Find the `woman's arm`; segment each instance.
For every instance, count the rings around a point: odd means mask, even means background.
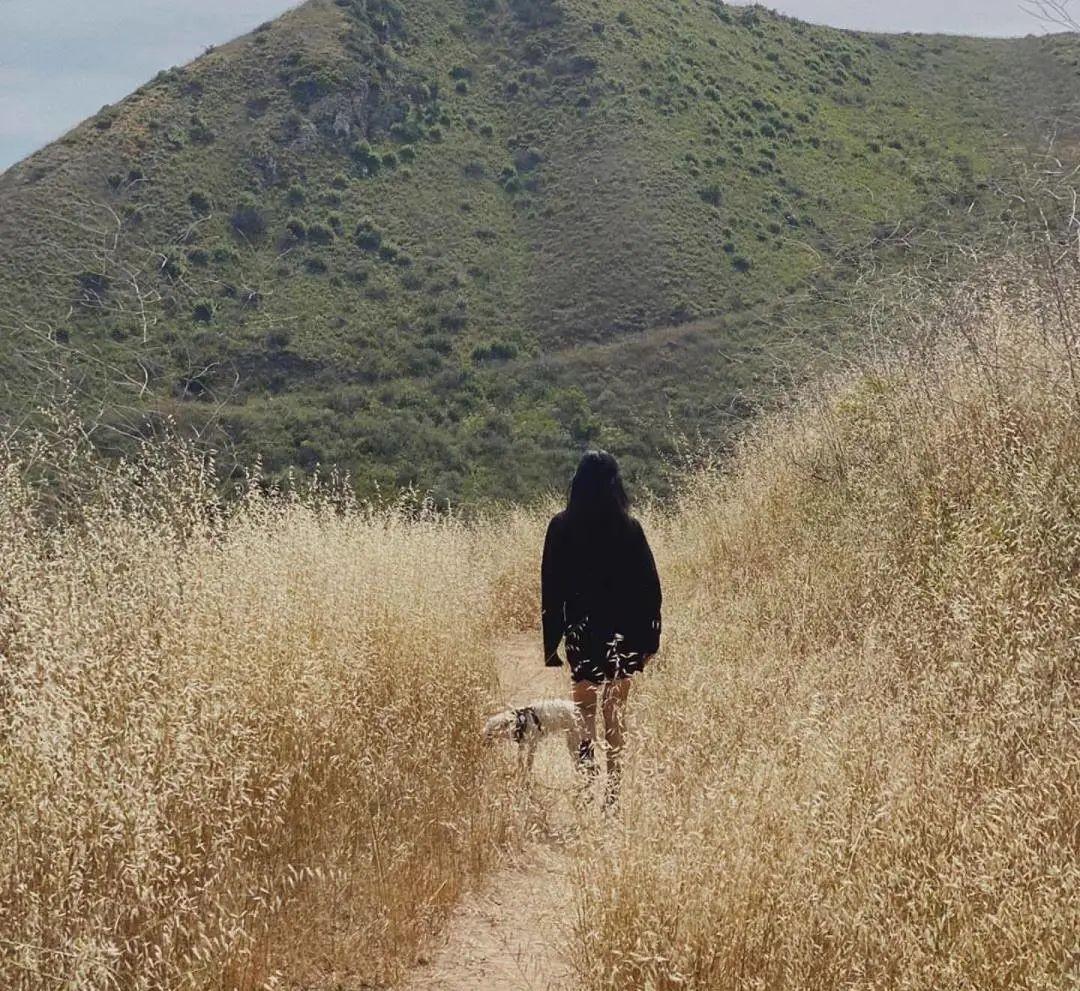
[[[541,572],[541,591],[542,619],[545,665],[559,667],[562,663],[557,651],[565,630],[565,589],[563,553],[557,520],[553,519],[549,524],[544,543]]]

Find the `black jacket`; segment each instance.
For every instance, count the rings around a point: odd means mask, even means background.
[[[651,550],[639,521],[627,516],[597,520],[573,518],[565,511],[554,516],[547,529],[542,562],[542,616],[545,658],[551,658],[568,628],[580,625],[587,633],[586,642],[608,645],[616,635],[622,637],[618,652],[652,654],[658,650],[661,630],[661,586]]]

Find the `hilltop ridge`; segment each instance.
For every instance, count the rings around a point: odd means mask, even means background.
[[[997,192],[1075,95],[1080,47],[1070,35],[1010,41],[849,33],[710,1],[606,4],[584,0],[314,0],[182,67],[171,69],[0,176],[0,357],[7,372],[0,408],[18,418],[67,382],[99,425],[129,439],[169,417],[246,461],[260,454],[269,473],[336,463],[352,471],[361,489],[414,483],[450,499],[522,498],[562,476],[581,444],[602,443],[620,450],[637,481],[658,483],[654,457],[682,435],[721,442],[767,391],[778,348],[794,367],[829,337],[854,285],[918,265],[948,268],[955,243],[993,243],[1017,219]]]

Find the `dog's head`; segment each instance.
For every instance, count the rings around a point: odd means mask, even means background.
[[[485,739],[489,744],[498,739],[514,740],[516,735],[518,722],[516,711],[512,710],[505,710],[490,717],[486,722],[483,733]]]

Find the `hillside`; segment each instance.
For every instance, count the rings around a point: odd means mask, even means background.
[[[998,243],[1016,218],[998,191],[1075,96],[1080,46],[1068,36],[1010,41],[859,35],[704,0],[603,4],[589,0],[316,0],[155,80],[0,177],[0,355],[6,372],[0,405],[18,421],[45,397],[71,387],[107,442],[125,442],[168,416],[225,448],[224,465],[261,455],[269,473],[337,462],[352,471],[362,489],[413,482],[455,499],[525,496],[560,479],[580,444],[598,441],[621,451],[635,480],[657,483],[655,451],[670,450],[680,435],[722,440],[764,394],[778,361],[800,369],[813,348],[832,343],[853,287],[901,269],[950,270],[956,243]]]
[[[1055,991],[1076,986],[1080,902],[1080,472],[1080,267],[1068,263],[1057,281],[1003,267],[944,307],[926,304],[907,344],[882,347],[856,371],[821,381],[783,412],[756,420],[726,467],[684,478],[677,501],[639,510],[665,586],[662,648],[631,689],[622,801],[614,817],[587,803],[561,740],[546,741],[530,788],[516,775],[512,743],[484,746],[481,726],[499,708],[569,691],[568,672],[543,667],[537,580],[548,506],[469,521],[407,504],[374,509],[332,496],[251,492],[223,507],[202,462],[161,453],[123,467],[78,445],[9,444],[0,463],[0,986],[11,991],[403,987],[487,991],[546,987],[580,991],[714,991],[718,989]],[[33,478],[50,462],[76,491],[62,512]],[[514,981],[479,981],[501,961]]]

